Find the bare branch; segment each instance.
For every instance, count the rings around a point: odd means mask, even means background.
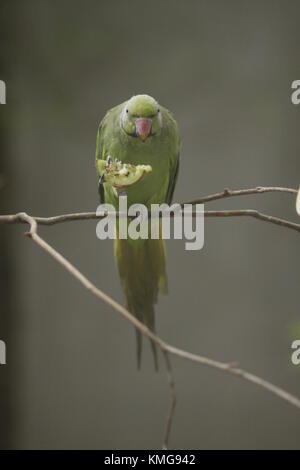
[[[252,209],[246,209],[244,210],[230,210],[208,211],[204,211],[204,216],[207,217],[225,218],[230,217],[251,217],[259,220],[277,225],[300,232],[300,224],[288,221],[274,216],[268,215]],[[97,216],[95,212],[85,212],[81,213],[75,213],[49,217],[49,218],[32,216],[39,225],[44,225],[49,226],[66,222],[88,220],[99,220],[110,214],[108,213],[102,216]],[[0,224],[6,224],[27,223],[23,220],[19,219],[18,215],[0,215]],[[191,216],[196,217],[196,212],[193,212]],[[170,213],[170,217],[174,217],[174,213]]]
[[[196,354],[191,353],[173,346],[164,341],[147,328],[145,325],[136,318],[124,307],[97,287],[90,281],[73,265],[50,245],[37,234],[37,223],[35,219],[25,213],[20,213],[10,217],[16,221],[29,223],[30,229],[26,234],[41,248],[45,251],[67,270],[67,271],[95,296],[110,306],[140,331],[145,336],[152,340],[161,350],[187,360],[231,374],[253,383],[267,390],[278,397],[292,405],[300,409],[300,399],[265,380],[257,376],[237,367],[232,363],[226,363],[218,361]]]
[[[205,217],[250,217],[300,232],[300,224],[295,223],[290,221],[266,214],[253,209],[245,209],[241,210],[229,210],[207,211],[203,212]],[[181,204],[182,209],[185,204],[200,204],[226,198],[246,195],[259,194],[270,192],[275,192],[286,193],[297,197],[298,190],[292,188],[276,187],[257,187],[255,188],[236,190],[225,188],[223,192],[217,193],[186,202]],[[76,213],[64,214],[56,216],[46,217],[39,217],[33,216],[34,220],[41,225],[53,225],[61,223],[73,221],[92,220],[104,218],[106,216],[97,216],[95,212],[83,212],[81,213]],[[0,215],[0,223],[27,223],[23,220],[20,220],[17,213],[16,215]],[[196,217],[196,211],[191,214]],[[173,212],[169,216],[174,217]]]

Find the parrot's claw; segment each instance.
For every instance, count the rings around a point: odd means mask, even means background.
[[[103,204],[104,202],[104,189],[103,185],[104,179],[104,172],[103,172],[100,177],[98,183],[98,190],[100,199],[100,203]]]
[[[104,172],[103,172],[100,177],[99,180],[98,185],[102,185],[104,181],[104,176],[105,178]]]

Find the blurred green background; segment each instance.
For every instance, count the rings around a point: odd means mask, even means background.
[[[300,180],[300,107],[291,105],[291,81],[299,79],[300,1],[171,1],[67,1],[1,1],[0,78],[7,83],[7,105],[1,106],[0,207],[2,214],[22,211],[43,216],[96,209],[98,199],[94,160],[97,126],[107,109],[137,93],[148,93],[172,111],[178,122],[182,138],[181,169],[174,200],[179,202],[224,189],[270,185],[298,187]],[[7,342],[7,365],[0,368],[0,447],[5,448],[160,448],[169,401],[169,393],[162,359],[159,373],[155,373],[149,345],[145,343],[142,370],[137,372],[134,330],[112,310],[85,291],[61,267],[23,236],[24,226],[0,226],[1,284],[0,338]],[[300,396],[300,369],[290,363],[291,345],[299,324],[299,234],[252,219],[206,219],[204,250],[197,252],[186,252],[182,241],[167,242],[169,297],[160,299],[156,319],[158,335],[179,347],[225,361],[232,361]],[[173,364],[178,401],[170,443],[172,448],[300,448],[300,412],[255,386],[174,357]],[[106,292],[122,303],[123,297],[113,260],[113,242],[96,240],[94,220],[40,228],[40,234]],[[268,194],[212,203],[209,208],[254,208],[297,221],[293,198],[288,195]]]

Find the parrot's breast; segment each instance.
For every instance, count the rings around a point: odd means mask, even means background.
[[[123,163],[129,163],[135,165],[150,165],[152,169],[151,173],[146,174],[139,182],[122,193],[127,195],[128,201],[128,206],[137,203],[144,204],[150,209],[150,204],[160,204],[165,202],[168,187],[169,161],[168,149],[166,147],[158,136],[151,136],[144,143],[138,137],[130,137],[113,141],[110,150],[110,154],[113,159],[117,158]],[[116,197],[110,189],[107,200],[116,206],[117,202]]]

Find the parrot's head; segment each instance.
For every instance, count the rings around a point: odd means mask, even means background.
[[[147,95],[136,95],[126,102],[123,109],[121,117],[121,127],[129,136],[140,138],[144,143],[147,138],[154,136],[159,133],[162,126],[162,117],[159,105],[155,99]]]

